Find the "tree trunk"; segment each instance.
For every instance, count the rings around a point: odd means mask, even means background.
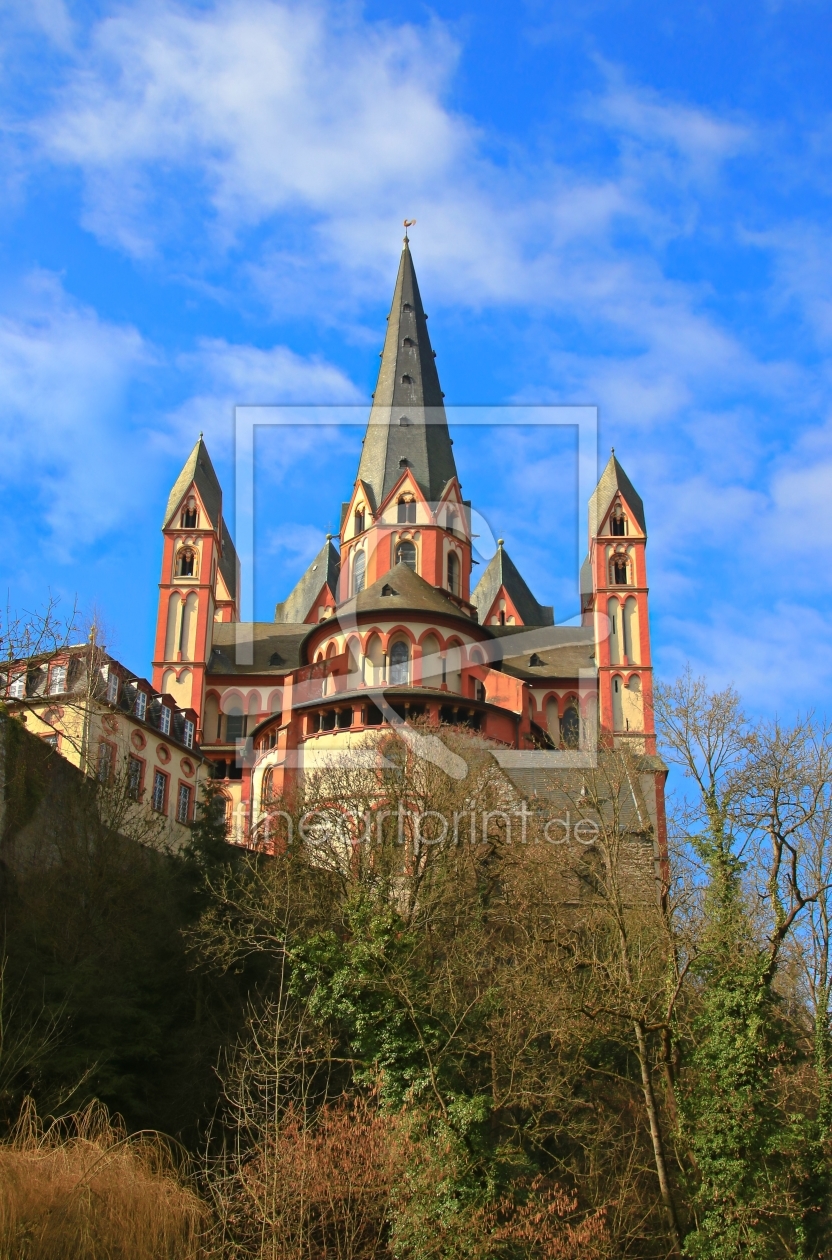
[[[657,1102],[650,1071],[646,1033],[643,1024],[640,1020],[634,1020],[634,1027],[638,1048],[638,1056],[641,1069],[642,1083],[660,1189],[668,1220],[668,1229],[674,1255],[681,1256],[681,1233],[669,1179],[661,1135]]]

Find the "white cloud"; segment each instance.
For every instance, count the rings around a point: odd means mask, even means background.
[[[88,179],[88,221],[98,232],[134,250],[149,247],[143,217],[154,194],[153,167],[197,169],[223,229],[232,230],[298,205],[333,219],[396,189],[426,187],[458,158],[467,140],[467,128],[440,105],[439,92],[453,62],[453,49],[439,25],[424,31],[409,26],[365,25],[337,6],[268,3],[264,0],[223,0],[201,11],[157,3],[141,4],[101,21],[94,32],[91,53],[70,84],[59,111],[42,124],[42,141],[53,158],[82,167]]]
[[[31,506],[51,529],[58,549],[66,552],[100,534],[121,517],[140,489],[130,471],[135,441],[120,419],[131,380],[151,362],[152,352],[135,328],[103,321],[94,311],[69,298],[54,275],[39,273],[31,276],[20,292],[6,295],[6,307],[14,306],[14,314],[0,314],[0,377],[4,381],[0,402],[0,481],[9,487],[31,486]]]

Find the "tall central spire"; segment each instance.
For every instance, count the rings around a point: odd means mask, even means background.
[[[374,498],[373,508],[377,510],[408,466],[428,501],[436,502],[456,471],[442,395],[418,285],[407,238],[405,238],[388,324],[377,384],[358,471],[358,475]]]

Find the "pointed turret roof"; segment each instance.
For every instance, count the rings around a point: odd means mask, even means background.
[[[501,587],[505,589],[526,626],[554,625],[553,607],[540,605],[503,547],[499,546],[485,570],[471,597],[472,602],[477,609],[480,623],[484,624]]]
[[[276,606],[274,621],[284,623],[304,623],[325,583],[334,598],[336,597],[338,573],[340,564],[340,555],[328,537],[325,544],[287,598]]]
[[[377,510],[401,476],[404,467],[409,466],[426,499],[435,504],[456,471],[440,385],[409,245],[405,237],[374,398],[358,471],[374,500],[371,506]]]
[[[599,529],[616,495],[620,494],[641,530],[646,534],[646,529],[643,503],[616,457],[613,450],[589,503],[589,530],[591,538],[597,535]]]
[[[194,483],[204,506],[210,522],[215,529],[219,527],[221,516],[222,490],[201,434],[181,471],[171,491],[168,501],[163,528],[168,526],[172,517],[179,507],[191,484]]]

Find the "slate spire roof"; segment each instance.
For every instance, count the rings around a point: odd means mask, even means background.
[[[163,524],[163,528],[167,527],[192,483],[194,483],[202,501],[212,527],[218,529],[220,524],[222,501],[222,491],[201,433],[199,438],[184,465],[170,493]]]
[[[374,501],[371,506],[376,511],[408,466],[428,501],[436,503],[456,471],[440,385],[408,241],[405,238],[387,329],[378,378],[358,471]]]
[[[479,616],[480,623],[484,624],[501,587],[505,589],[526,626],[545,626],[554,624],[553,607],[539,604],[522,576],[502,546],[499,546],[482,575],[471,597]]]
[[[194,484],[207,514],[209,524],[215,529],[220,539],[219,567],[230,596],[235,600],[237,593],[238,569],[239,563],[231,536],[222,514],[222,489],[201,434],[184,465],[170,493],[162,529],[170,527],[174,516],[178,512],[189,487]]]
[[[589,503],[589,530],[591,539],[596,535],[616,495],[620,494],[633,515],[640,529],[646,534],[646,529],[643,502],[616,457],[613,450]]]
[[[286,599],[276,605],[274,621],[282,623],[301,623],[305,622],[325,583],[334,598],[336,597],[340,555],[328,537],[326,543]]]

